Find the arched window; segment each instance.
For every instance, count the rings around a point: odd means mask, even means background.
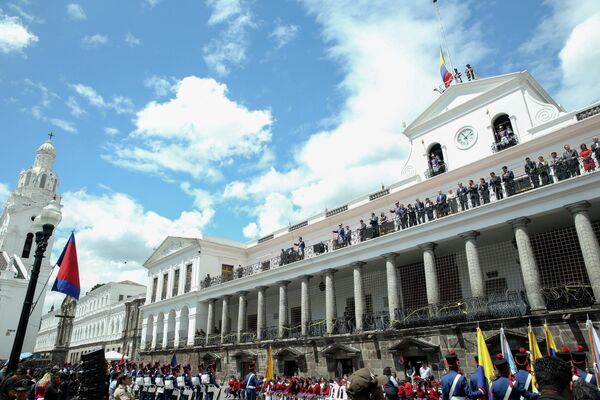
[[[428,173],[425,174],[429,177],[435,176],[440,174],[446,172],[447,169],[441,145],[438,143],[434,143],[429,147],[429,151],[427,152],[428,162]]]
[[[500,151],[516,145],[518,142],[517,138],[514,132],[510,118],[507,114],[503,113],[495,117],[492,123],[492,127],[494,136],[494,143],[492,147],[494,151]]]
[[[25,179],[25,184],[23,185],[28,186],[31,180],[31,172],[28,172]]]
[[[46,182],[47,177],[46,174],[44,174],[41,176],[40,183],[39,187],[41,188],[45,188]]]
[[[52,189],[53,193],[56,193],[58,182],[58,178],[55,177],[54,179],[53,190]]]
[[[32,246],[34,236],[33,233],[28,233],[25,241],[22,253],[22,258],[29,258]]]

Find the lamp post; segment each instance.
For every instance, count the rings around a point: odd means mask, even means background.
[[[61,218],[60,205],[53,199],[41,212],[34,220],[33,227],[36,233],[36,247],[34,263],[30,273],[29,282],[24,302],[8,365],[8,372],[16,371],[19,361],[27,328],[42,262],[50,238],[56,225],[60,222]],[[45,288],[40,289],[45,291]]]

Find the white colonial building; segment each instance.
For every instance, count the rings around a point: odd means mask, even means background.
[[[512,347],[526,346],[526,329],[529,319],[541,339],[540,326],[547,320],[559,344],[586,344],[582,326],[587,314],[597,322],[600,299],[600,175],[598,169],[559,181],[555,175],[549,184],[535,188],[524,170],[525,157],[550,159],[551,151],[562,155],[566,143],[577,149],[600,133],[600,104],[572,112],[564,111],[526,71],[452,85],[402,133],[411,140],[412,151],[395,184],[328,210],[247,244],[207,237],[199,238],[168,237],[145,263],[149,278],[143,314],[142,357],[168,360],[174,352],[188,354],[194,362],[216,362],[223,374],[240,373],[254,360],[262,371],[268,345],[272,346],[277,361],[276,374],[340,375],[365,365],[379,370],[387,365],[400,369],[399,358],[418,364],[426,360],[438,371],[448,348],[455,348],[468,369],[474,350],[476,323],[486,330],[491,351],[499,350],[497,331],[503,323]],[[446,214],[436,207],[422,222],[395,231],[389,222],[374,229],[361,229],[358,222],[383,213],[391,222],[395,201],[406,204],[429,198],[435,203],[439,192],[456,191],[458,182],[489,180],[491,171],[501,175],[503,165],[514,172],[515,194],[503,183],[501,199],[490,187],[491,202],[479,205],[468,199],[469,208]],[[304,257],[296,257],[287,251],[302,236],[307,246]],[[351,240],[338,241],[334,232],[341,225],[352,230]],[[502,131],[510,132],[507,142],[501,140]],[[432,158],[443,166],[433,167]]]
[[[56,156],[54,145],[49,141],[38,147],[32,167],[20,173],[16,189],[12,192],[5,205],[0,221],[0,307],[3,311],[0,320],[0,358],[9,358],[29,280],[29,274],[34,261],[35,244],[34,220],[46,206],[60,212],[61,207],[58,192],[58,178],[53,169]],[[51,272],[50,257],[54,241],[54,234],[49,241],[41,267],[34,299],[39,300],[30,317],[22,350],[24,352],[33,352],[46,292],[46,283]]]
[[[95,287],[78,301],[73,321],[67,357],[67,362],[78,362],[82,355],[101,348],[107,351],[125,352],[124,343],[125,330],[128,319],[126,303],[143,297],[146,291],[146,287],[131,281],[121,281],[108,283]],[[134,354],[125,354],[132,357]]]

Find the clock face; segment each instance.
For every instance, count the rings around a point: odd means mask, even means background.
[[[465,149],[469,148],[474,145],[477,140],[477,133],[474,128],[469,127],[465,127],[460,130],[456,135],[455,140],[457,147],[461,149]]]

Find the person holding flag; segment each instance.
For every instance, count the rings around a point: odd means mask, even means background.
[[[444,375],[441,379],[442,393],[442,400],[463,400],[467,397],[471,399],[475,399],[483,397],[485,393],[483,389],[471,390],[466,378],[460,373],[459,366],[459,361],[458,357],[453,349],[450,349],[448,354],[445,357],[449,372]]]
[[[256,365],[254,362],[249,366],[249,371],[245,377],[243,383],[245,390],[246,400],[256,400],[257,391],[258,383],[258,379],[256,375]]]
[[[587,358],[586,353],[583,346],[577,344],[576,351],[571,352],[573,371],[573,380],[578,380],[580,379],[597,386],[597,380],[595,375],[587,372],[586,362]]]
[[[503,356],[502,354],[498,354],[494,362],[494,366],[497,370],[499,375],[493,382],[491,386],[492,398],[495,400],[518,400],[522,398],[528,400],[536,400],[540,396],[536,393],[528,392],[521,383],[512,377],[509,363]]]
[[[519,352],[514,355],[515,360],[518,370],[514,376],[515,380],[522,384],[525,390],[529,392],[533,392],[534,390],[532,383],[532,376],[528,369],[530,369],[529,362],[529,355],[524,347],[519,348]]]
[[[80,292],[80,285],[77,254],[74,232],[72,232],[56,264],[59,268],[57,275],[51,290],[52,291],[60,292],[79,300]]]
[[[530,362],[532,378],[532,383],[533,387],[536,387],[535,373],[534,368],[534,364],[537,359],[542,358],[541,352],[540,352],[536,336],[532,329],[531,322],[529,322],[528,331],[528,336],[530,356]]]

